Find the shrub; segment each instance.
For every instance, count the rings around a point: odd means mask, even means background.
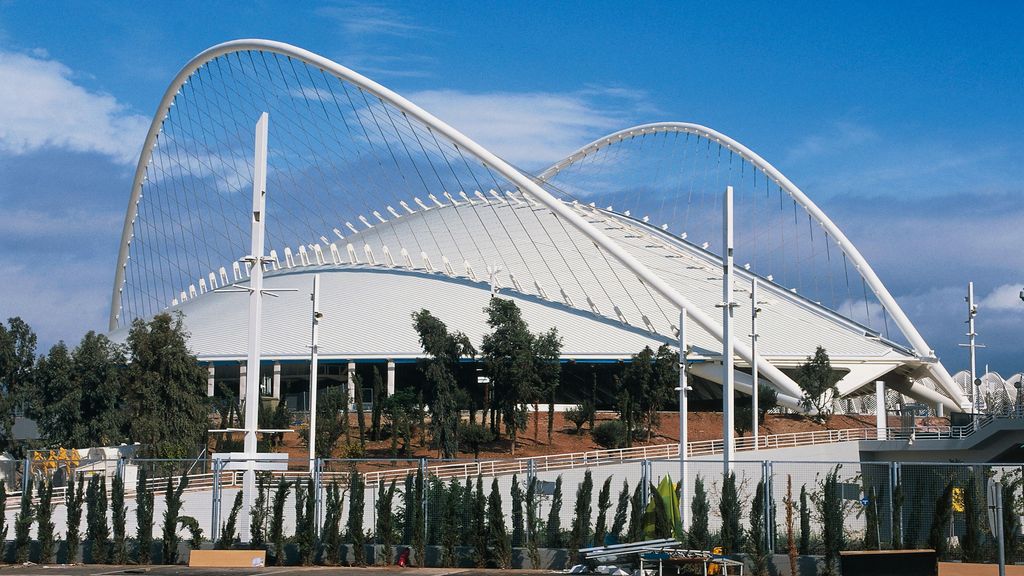
[[[175,564],[177,559],[178,544],[180,540],[178,533],[178,520],[182,502],[182,494],[188,483],[188,476],[182,476],[177,487],[173,486],[171,477],[168,477],[165,494],[166,507],[163,518],[164,519],[162,541],[162,561],[167,564]]]
[[[251,528],[250,546],[254,549],[259,549],[264,548],[266,541],[268,476],[265,472],[257,475],[257,491],[256,498],[249,512]]]
[[[474,457],[478,458],[481,448],[494,440],[494,435],[490,428],[481,424],[471,423],[464,423],[459,425],[459,442],[473,453]]]
[[[844,547],[844,526],[843,503],[839,489],[838,472],[840,465],[838,465],[827,474],[822,486],[822,497],[820,501],[819,514],[822,520],[822,537],[824,549],[825,574],[838,574],[839,553]]]
[[[623,447],[626,443],[626,429],[622,422],[618,420],[614,420],[601,423],[592,429],[592,437],[597,444],[605,448],[611,449]]]
[[[583,403],[569,408],[564,412],[566,419],[573,423],[575,427],[575,434],[579,435],[583,426],[589,422],[595,411],[593,406],[588,402]]]

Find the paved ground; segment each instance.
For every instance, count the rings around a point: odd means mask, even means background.
[[[0,576],[179,576],[327,576],[382,576],[394,574],[404,574],[408,576],[496,576],[510,571],[451,568],[422,568],[370,567],[362,568],[321,566],[305,567],[268,567],[260,569],[242,568],[190,568],[186,566],[157,566],[135,567],[100,565],[2,565],[0,569]],[[537,571],[515,570],[516,576],[530,576],[551,575],[552,571]]]

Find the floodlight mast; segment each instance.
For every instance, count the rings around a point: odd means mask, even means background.
[[[263,275],[265,227],[268,116],[264,111],[256,124],[253,183],[253,201],[251,217],[251,253],[244,259],[249,265],[250,282],[249,293],[248,348],[246,371],[244,455],[247,461],[243,476],[243,503],[245,511],[251,509],[254,503],[255,481],[255,462],[258,451],[258,412],[260,400],[260,357],[262,321]],[[248,514],[243,514],[240,529],[240,536],[243,543],[251,540],[251,526]]]
[[[318,344],[319,322],[321,317],[319,296],[320,274],[315,274],[313,278],[311,298],[312,302],[311,339],[310,395],[309,404],[309,471],[312,478],[316,478],[317,470],[316,442],[318,375]]]
[[[727,185],[723,205],[723,274],[722,279],[723,301],[719,306],[723,309],[722,363],[723,367],[723,474],[728,475],[733,471],[734,439],[734,392],[735,388],[734,373],[733,311],[736,304],[732,299],[733,253],[733,187]]]
[[[687,475],[688,441],[688,397],[689,387],[687,383],[687,353],[686,335],[687,313],[684,307],[679,313],[679,384],[678,389],[679,397],[679,511],[681,527],[683,531],[689,530],[688,519],[686,512],[685,494]]]
[[[751,362],[752,374],[752,416],[753,450],[757,452],[759,445],[759,372],[757,362]],[[750,293],[751,303],[751,353],[755,358],[757,355],[757,342],[758,338],[757,327],[757,317],[760,310],[757,297],[758,279],[756,275],[753,275],[751,281],[751,289]]]

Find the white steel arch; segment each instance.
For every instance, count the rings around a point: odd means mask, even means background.
[[[546,182],[574,163],[608,146],[639,135],[666,132],[684,132],[708,139],[739,155],[760,170],[786,192],[816,220],[836,242],[839,247],[852,261],[860,274],[911,345],[916,355],[926,363],[929,374],[950,397],[962,407],[970,403],[923,338],[857,248],[834,222],[801,190],[780,171],[760,156],[738,141],[718,131],[698,124],[685,122],[658,122],[634,126],[612,133],[589,143],[538,174],[538,179]],[[955,409],[960,407],[948,406]]]
[[[117,328],[130,245],[146,178],[147,169],[153,158],[153,150],[175,97],[193,73],[210,61],[234,52],[257,51],[279,54],[318,68],[373,95],[427,126],[537,200],[557,216],[577,229],[679,309],[685,310],[694,321],[720,342],[723,337],[722,326],[691,302],[617,243],[527,176],[461,133],[391,90],[333,61],[303,49],[279,42],[254,39],[245,39],[224,43],[210,48],[193,58],[176,76],[164,94],[146,137],[135,175],[124,223],[112,294],[109,322],[111,330]],[[760,357],[754,357],[745,341],[734,338],[735,353],[749,363],[756,362],[761,373],[773,383],[787,400],[793,401],[801,396],[800,388],[780,370]],[[779,182],[789,182],[778,173]],[[704,128],[708,134],[718,134]]]

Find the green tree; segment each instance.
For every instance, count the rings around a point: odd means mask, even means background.
[[[352,374],[353,402],[356,409],[356,416],[359,446],[361,452],[365,452],[366,436],[365,413],[362,380],[358,374]]]
[[[590,470],[585,470],[584,479],[577,488],[572,528],[569,543],[569,562],[574,564],[580,548],[587,544],[590,534],[590,522],[592,510],[592,497],[593,483]]]
[[[30,327],[19,317],[9,318],[6,327],[0,322],[0,426],[2,426],[2,436],[1,440],[9,451],[14,448],[13,430],[15,407],[25,398],[32,383],[37,337]]]
[[[984,555],[981,539],[984,510],[976,481],[972,469],[963,491],[965,530],[961,543],[963,561],[974,563],[983,561]]]
[[[629,481],[623,480],[623,490],[618,495],[618,502],[615,506],[615,515],[612,519],[611,524],[611,535],[616,543],[623,537],[623,529],[626,528],[626,516],[629,509],[630,501],[630,485]]]
[[[324,548],[323,553],[324,563],[328,565],[338,565],[341,561],[342,540],[340,527],[343,510],[341,491],[336,479],[328,486],[326,491],[324,520],[322,528],[322,540]]]
[[[459,520],[461,487],[457,480],[453,478],[448,488],[444,493],[444,501],[441,512],[441,565],[448,568],[456,566],[458,562],[456,548],[459,538]]]
[[[127,338],[128,350],[131,359],[126,370],[124,413],[127,424],[127,435],[133,440],[141,443],[150,453],[164,458],[187,457],[194,454],[204,438],[208,426],[206,390],[207,374],[187,347],[187,335],[181,314],[174,317],[164,313],[156,315],[149,323],[137,319],[133,322]]]
[[[526,497],[526,533],[528,553],[532,569],[540,569],[539,548],[539,535],[538,524],[537,477],[533,476],[529,480],[527,484]]]
[[[600,546],[604,545],[605,537],[607,530],[607,512],[611,506],[611,493],[610,495],[612,475],[606,477],[598,496],[598,513],[594,529],[594,546]]]
[[[638,542],[644,540],[644,525],[645,507],[642,500],[642,485],[638,482],[630,499],[630,514],[629,525],[626,537],[626,542]]]
[[[385,384],[376,365],[373,369],[373,377],[372,388],[373,392],[372,403],[371,417],[370,438],[375,441],[381,440],[381,421],[386,391]]]
[[[0,479],[0,542],[5,543],[9,528],[6,519],[6,501],[7,497],[6,484],[5,480]],[[0,561],[4,561],[6,557],[4,550],[5,545],[0,545]],[[71,512],[69,503],[68,509],[69,519],[68,535],[71,536],[70,517]],[[73,480],[69,485],[69,494],[73,494]],[[69,540],[69,546],[71,545]]]
[[[500,423],[504,421],[505,429],[511,440],[511,453],[515,455],[518,432],[524,430],[526,425],[527,404],[537,395],[537,378],[533,354],[534,338],[514,301],[493,296],[484,310],[487,315],[487,322],[493,331],[483,337],[481,352],[485,373],[490,377],[492,394],[492,406],[498,418],[493,421],[492,431],[500,433]]]
[[[533,389],[532,402],[536,408],[539,403],[546,399],[548,404],[547,417],[547,444],[551,444],[552,440],[554,421],[554,405],[555,395],[560,381],[561,367],[560,361],[562,341],[555,327],[549,330],[538,334],[534,337],[533,350],[534,372],[537,379]]]
[[[563,414],[567,420],[574,424],[575,428],[574,434],[579,435],[583,426],[589,422],[594,411],[594,407],[587,400],[585,402],[567,409]]]
[[[481,424],[471,423],[459,423],[459,434],[461,443],[474,454],[474,458],[479,458],[480,452],[483,447],[493,442],[494,436],[489,428]]]
[[[291,483],[282,476],[277,484],[272,503],[272,513],[270,525],[269,536],[270,543],[273,545],[275,562],[276,565],[284,565],[285,560],[284,543],[285,545],[284,524],[284,508],[291,489]]]
[[[560,474],[556,479],[546,525],[546,545],[550,548],[560,548],[562,545],[561,522],[562,492],[562,477]]]
[[[236,531],[237,519],[242,507],[243,503],[242,497],[243,495],[242,491],[238,491],[236,494],[226,522],[222,523],[220,533],[217,541],[215,545],[217,549],[231,549],[235,544],[237,538]]]
[[[166,564],[176,564],[178,554],[178,545],[181,539],[178,534],[178,524],[182,503],[182,495],[188,484],[188,477],[183,475],[180,479],[176,488],[173,486],[172,477],[168,476],[165,491],[165,510],[163,516],[162,549],[162,561]]]
[[[710,507],[703,480],[698,474],[695,480],[694,491],[691,501],[691,523],[688,538],[691,547],[702,550],[707,550],[710,545],[708,522]]]
[[[80,548],[80,527],[85,489],[84,476],[78,475],[76,483],[74,476],[69,479],[66,498],[67,508],[66,555],[65,562],[69,564],[77,562]],[[6,537],[6,530],[2,536]]]
[[[48,564],[52,562],[54,557],[54,524],[52,520],[52,501],[53,487],[52,482],[45,479],[40,482],[39,501],[36,507],[36,517],[38,526],[37,535],[40,546],[39,562],[43,564]]]
[[[902,549],[904,545],[902,533],[902,510],[904,499],[901,480],[898,479],[893,489],[892,494],[891,532],[892,536],[891,547],[894,549]]]
[[[954,486],[951,480],[944,488],[935,502],[934,509],[934,513],[929,534],[929,547],[935,550],[938,556],[944,559],[947,554],[947,538],[950,522],[952,515],[952,503]]]
[[[350,507],[347,528],[348,538],[353,548],[353,564],[360,566],[365,565],[366,561],[365,554],[365,537],[363,525],[364,509],[364,496],[365,486],[364,479],[357,471],[353,470],[350,475]]]
[[[473,557],[474,565],[478,568],[485,568],[488,557],[488,537],[486,512],[487,498],[484,492],[482,478],[479,474],[476,479],[476,487],[473,495],[472,508],[472,530],[471,534],[473,549]]]
[[[304,486],[301,480],[296,480],[295,484],[296,496],[295,500],[296,526],[295,541],[297,545],[300,565],[305,566],[313,565],[317,546],[315,534],[316,526],[315,508],[316,498],[315,487],[313,478],[307,478]]]
[[[21,496],[19,512],[15,516],[15,562],[22,564],[29,561],[30,554],[31,540],[30,530],[34,520],[34,511],[32,505],[33,479],[29,477]]]
[[[843,501],[841,496],[838,475],[841,465],[836,465],[826,476],[822,484],[822,497],[818,502],[819,506],[818,513],[822,520],[822,541],[824,549],[825,574],[838,574],[839,553],[844,548],[844,518]]]
[[[822,422],[833,412],[833,400],[838,397],[838,390],[835,386],[841,376],[833,371],[828,354],[823,347],[817,346],[813,359],[809,356],[806,362],[800,365],[797,371],[796,380],[803,393],[800,403],[805,410],[814,412],[815,419]]]
[[[269,473],[259,473],[256,478],[257,490],[256,498],[250,510],[250,544],[253,549],[260,549],[265,546],[267,539],[267,531],[268,509],[267,505],[269,488]]]
[[[458,437],[459,409],[456,396],[458,386],[457,379],[460,369],[460,360],[464,357],[475,357],[476,351],[468,337],[460,332],[449,332],[444,322],[432,315],[428,310],[423,309],[413,314],[414,327],[418,334],[420,343],[426,357],[418,362],[426,380],[425,401],[431,405],[431,434],[442,458],[454,458],[458,450]]]
[[[107,493],[105,476],[93,476],[89,481],[86,497],[87,537],[91,544],[91,562],[98,564],[108,563],[110,559],[110,530],[107,519]]]
[[[801,488],[799,498],[800,533],[798,550],[800,555],[806,555],[810,553],[810,511],[808,501],[808,495],[806,489],[806,485],[802,485]]]
[[[382,547],[382,564],[386,566],[391,564],[393,555],[394,533],[392,506],[396,490],[396,483],[393,479],[389,486],[383,481],[378,482],[377,514],[376,536]]]
[[[493,478],[487,504],[488,528],[488,546],[497,568],[502,569],[511,569],[511,557],[512,553],[505,523],[501,497],[497,478]]]
[[[753,576],[768,576],[769,555],[766,543],[766,538],[764,518],[766,493],[764,482],[760,481],[757,486],[755,496],[751,504],[749,517],[750,523],[749,536],[747,540],[747,553],[753,563]]]
[[[723,476],[722,490],[719,505],[719,513],[722,520],[722,525],[720,537],[722,548],[726,554],[739,552],[742,548],[744,539],[740,522],[740,504],[737,490],[735,473],[731,472]]]
[[[512,547],[519,547],[523,545],[525,531],[523,511],[523,492],[519,483],[517,474],[513,474],[511,489],[511,510],[512,530],[511,543]]]
[[[414,483],[416,508],[415,509],[415,523],[413,529],[413,545],[416,555],[416,561],[418,566],[422,567],[426,566],[425,546],[425,534],[424,509],[423,505],[425,492],[423,468],[421,467],[417,469]]]
[[[348,393],[344,386],[336,386],[325,389],[318,400],[317,408],[316,453],[324,457],[331,457],[338,442],[346,433],[348,426],[347,419],[344,415],[348,402]],[[299,433],[300,438],[305,446],[309,447],[309,428],[302,428]]]
[[[878,502],[876,501],[877,495],[874,485],[869,487],[865,486],[864,493],[868,504],[864,506],[865,526],[864,548],[867,550],[880,550],[879,533],[879,525],[877,511]]]
[[[122,474],[118,473],[113,477],[110,497],[112,517],[112,531],[113,535],[111,556],[113,564],[123,564],[127,562],[126,536],[126,514],[124,481]]]

